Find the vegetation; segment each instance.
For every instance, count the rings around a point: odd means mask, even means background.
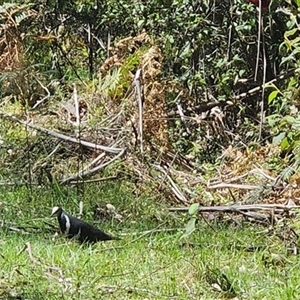
[[[47,1],[39,4],[16,0],[12,2],[0,1],[0,210],[3,229],[0,234],[2,267],[0,286],[0,298],[15,299],[65,298],[70,299],[116,298],[129,299],[221,299],[230,297],[252,299],[298,299],[298,242],[299,226],[295,208],[299,203],[299,48],[299,1],[281,3],[264,0],[260,14],[257,0],[215,1],[125,1]],[[83,205],[83,219],[123,238],[119,242],[82,246],[54,235],[57,230],[56,220],[48,219],[52,206],[60,204],[70,213],[78,215],[79,207]],[[108,214],[107,204],[115,206],[116,214]],[[236,202],[244,209],[227,207]],[[257,211],[257,204],[270,205]]]
[[[35,190],[31,193],[25,188],[12,189],[1,188],[1,218],[3,222],[0,238],[1,244],[1,287],[0,291],[2,299],[54,299],[58,297],[70,299],[88,299],[99,298],[114,299],[118,297],[125,299],[168,299],[173,297],[183,299],[221,299],[233,297],[251,299],[294,299],[298,297],[299,260],[297,256],[289,254],[291,250],[288,240],[294,240],[286,227],[278,226],[269,231],[262,227],[244,223],[240,225],[215,221],[209,224],[199,220],[197,234],[183,239],[185,215],[168,213],[164,206],[150,199],[149,195],[137,198],[129,194],[126,187],[117,182],[113,184],[104,184],[100,187],[92,186],[85,196],[84,219],[93,222],[105,230],[123,237],[120,241],[100,243],[93,246],[80,246],[74,241],[67,241],[61,236],[54,236],[57,221],[49,218],[51,207],[59,201],[74,215],[78,213],[78,208],[75,202],[75,192],[68,189],[69,195],[64,199],[60,198],[60,193],[45,189]],[[122,214],[122,222],[112,219],[95,223],[95,216],[91,214],[99,200],[104,198],[118,208],[118,213]],[[96,200],[94,194],[100,195]]]

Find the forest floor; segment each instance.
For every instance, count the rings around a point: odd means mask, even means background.
[[[122,240],[99,243],[92,246],[82,246],[55,233],[58,229],[57,219],[50,219],[51,207],[60,203],[70,213],[74,215],[78,214],[77,191],[69,187],[62,191],[40,188],[33,189],[1,187],[0,196],[1,208],[0,257],[1,262],[0,291],[0,299],[200,299],[300,299],[299,279],[300,275],[300,262],[297,256],[292,253],[290,246],[283,236],[288,234],[287,227],[296,234],[298,225],[291,220],[282,227],[279,223],[274,227],[254,225],[243,221],[237,222],[230,220],[219,222],[215,219],[211,221],[199,219],[194,232],[186,238],[182,238],[188,219],[187,213],[169,212],[165,203],[159,203],[148,196],[135,197],[129,193],[123,182],[110,182],[86,189],[84,197],[84,209],[82,219],[94,224],[113,235],[120,236]],[[94,206],[102,201],[114,205],[122,218],[120,222],[115,219],[100,223],[95,221]]]

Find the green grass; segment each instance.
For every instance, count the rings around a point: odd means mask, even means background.
[[[69,241],[60,236],[55,238],[52,228],[43,221],[57,226],[56,220],[49,217],[52,206],[61,203],[66,210],[75,215],[78,211],[76,189],[54,190],[37,189],[30,191],[24,188],[12,190],[2,188],[0,196],[2,228],[0,235],[0,299],[226,299],[234,296],[238,299],[299,299],[300,266],[298,256],[288,255],[285,243],[274,235],[265,233],[265,228],[247,224],[239,225],[198,222],[196,231],[186,241],[181,238],[187,219],[185,215],[169,214],[163,205],[156,202],[148,196],[136,198],[121,183],[112,183],[86,189],[84,204],[85,212],[83,219],[93,222],[91,210],[95,202],[105,200],[115,206],[124,219],[121,223],[114,221],[97,223],[99,227],[113,234],[122,236],[122,240],[100,243],[93,246],[80,246],[74,241]],[[26,243],[30,244],[33,260],[26,249]],[[260,246],[257,250],[247,251],[249,246]],[[14,227],[22,231],[13,231]]]

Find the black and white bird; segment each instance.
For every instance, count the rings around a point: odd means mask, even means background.
[[[57,216],[57,217],[61,231],[68,238],[76,238],[81,243],[95,243],[100,241],[113,240],[120,240],[116,237],[113,237],[97,228],[81,220],[68,214],[59,206],[55,206],[52,210],[51,216]]]

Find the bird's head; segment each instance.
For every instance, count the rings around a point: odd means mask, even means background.
[[[51,217],[57,216],[62,212],[62,208],[58,206],[54,206],[56,207],[53,207],[51,215]]]

